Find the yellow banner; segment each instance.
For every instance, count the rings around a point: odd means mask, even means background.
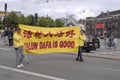
[[[39,54],[49,53],[62,52],[77,52],[78,50],[78,37],[80,34],[80,27],[78,26],[68,27],[52,28],[46,28],[33,26],[21,25],[20,23],[19,27],[21,28],[22,37],[24,46],[26,53]]]

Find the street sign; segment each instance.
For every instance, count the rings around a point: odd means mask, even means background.
[[[103,23],[100,23],[96,25],[96,28],[104,28],[105,27]]]
[[[1,11],[0,10],[0,14],[7,14],[7,12]]]

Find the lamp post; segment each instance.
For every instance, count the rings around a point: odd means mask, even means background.
[[[113,36],[112,37],[113,29],[113,22],[112,18],[113,20],[112,16],[110,20],[111,24],[109,30],[110,39],[108,40],[110,41],[109,48],[113,47],[112,46],[112,42]]]
[[[5,13],[4,22],[4,27],[6,27],[6,15]],[[7,11],[7,4],[6,2],[4,8],[6,14]]]
[[[68,8],[65,14],[65,28],[67,26],[67,22],[68,14]]]
[[[97,23],[97,18],[95,18],[95,28],[94,26],[95,30],[95,36],[97,33],[96,25]]]

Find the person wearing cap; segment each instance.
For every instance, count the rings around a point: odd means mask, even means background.
[[[85,32],[86,31],[82,30],[80,32],[79,40],[78,53],[76,60],[79,61],[84,61],[82,57],[82,48],[84,45],[85,40],[86,40]]]
[[[16,58],[17,68],[19,68],[23,67],[23,63],[22,65],[23,62],[24,56],[24,50],[22,41],[22,37],[20,28],[17,28],[13,36],[13,40],[15,51]]]

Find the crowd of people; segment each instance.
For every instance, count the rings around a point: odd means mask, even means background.
[[[105,33],[103,38],[104,40],[104,46],[105,48],[109,48],[110,50],[110,48],[117,49],[118,44],[117,46],[118,42],[117,37],[114,35],[109,36],[106,34]],[[92,35],[88,35],[89,40],[94,42],[93,39],[94,38],[96,38],[100,40],[100,38],[95,36],[93,37]],[[99,43],[100,45],[100,42]]]
[[[13,46],[13,36],[15,29],[5,27],[5,31],[4,29],[1,33],[1,37],[5,38],[4,39],[4,44],[6,45]]]
[[[116,49],[117,47],[117,42],[118,44],[117,39],[116,37],[112,35],[113,36],[109,36],[105,35],[104,38],[104,44],[105,48],[112,48]]]

